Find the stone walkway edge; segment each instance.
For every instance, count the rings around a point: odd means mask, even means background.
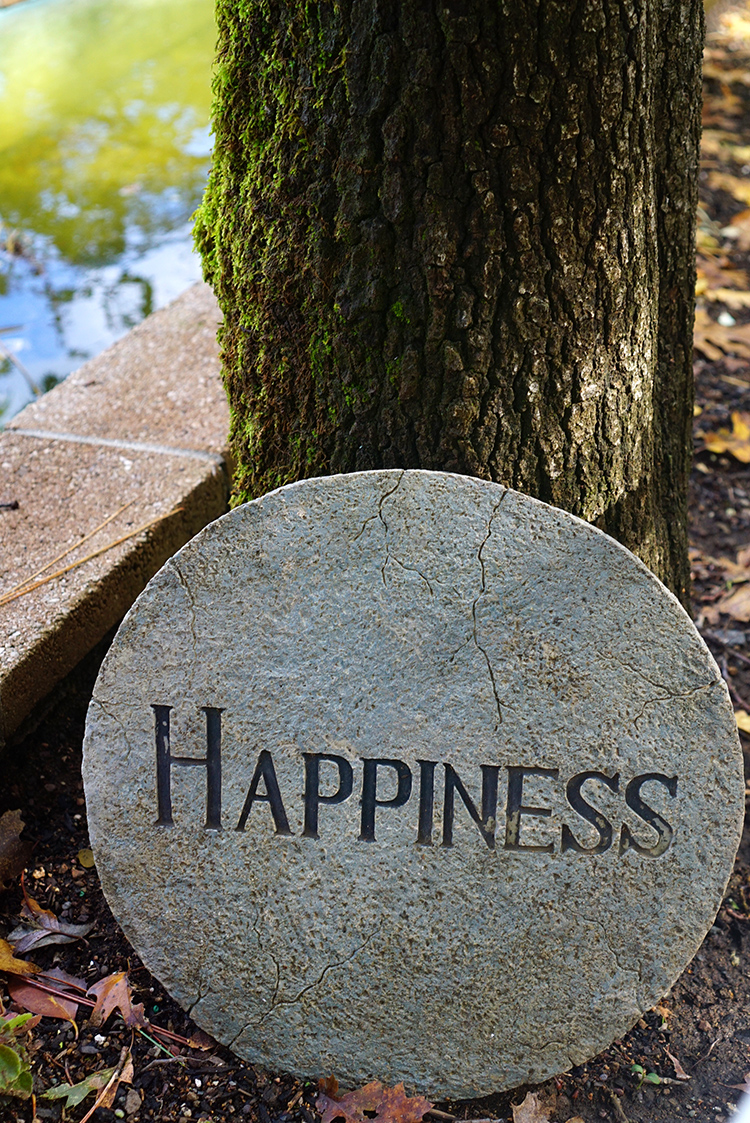
[[[231,480],[227,446],[229,414],[221,379],[216,331],[220,314],[210,288],[198,283],[13,418],[0,435],[0,748],[36,706],[119,621],[162,563],[203,527],[226,511]]]

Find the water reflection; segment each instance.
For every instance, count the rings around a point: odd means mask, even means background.
[[[176,295],[201,274],[191,247],[189,218],[200,200],[208,168],[210,77],[215,38],[212,0],[43,0],[26,0],[0,12],[0,376],[0,401],[9,416],[30,399],[31,391],[21,372],[3,353],[12,353],[38,384],[62,377]]]

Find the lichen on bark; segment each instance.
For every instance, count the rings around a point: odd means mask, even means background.
[[[218,0],[219,56],[215,86],[215,162],[196,228],[206,272],[224,312],[222,343],[240,500],[304,476],[386,467],[417,467],[466,473],[502,482],[593,521],[633,549],[685,601],[687,586],[685,519],[691,397],[690,342],[702,21],[700,0],[337,0],[332,3]]]

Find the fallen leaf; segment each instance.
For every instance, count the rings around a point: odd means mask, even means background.
[[[705,621],[713,625],[717,623],[721,613],[727,614],[733,619],[745,623],[750,622],[750,585],[744,584],[738,588],[731,591],[714,604],[706,608],[704,615]]]
[[[750,715],[745,710],[742,709],[735,711],[735,716],[737,727],[742,731],[750,734]]]
[[[750,360],[750,324],[727,326],[722,325],[713,320],[703,308],[696,308],[694,334],[694,349],[711,361],[718,361],[726,355],[733,355]]]
[[[729,224],[721,229],[722,236],[731,240],[736,243],[736,249],[746,253],[750,248],[750,208],[733,215]]]
[[[65,1099],[65,1107],[78,1106],[90,1093],[101,1092],[94,1106],[84,1119],[88,1119],[98,1107],[110,1107],[114,1100],[119,1083],[132,1083],[134,1072],[129,1050],[123,1048],[118,1065],[112,1068],[104,1069],[94,1073],[75,1085],[64,1084],[53,1087],[42,1093],[43,1098],[52,1100]]]
[[[21,841],[20,835],[24,827],[24,823],[18,810],[5,812],[0,818],[0,886],[17,877],[26,867],[30,859],[33,847],[30,843]]]
[[[188,1041],[189,1047],[203,1051],[207,1051],[217,1047],[217,1041],[205,1032],[200,1029],[196,1029],[191,1035]]]
[[[0,1015],[0,1040],[4,1037],[8,1040],[12,1040],[12,1036],[26,1033],[37,1026],[41,1020],[41,1016],[30,1014],[32,1013],[24,1013],[22,1014],[17,1014],[6,1017]]]
[[[133,1004],[127,975],[124,971],[111,974],[89,988],[86,995],[93,995],[96,1001],[90,1016],[91,1025],[101,1026],[115,1010],[119,1010],[125,1024],[128,1028],[147,1028],[150,1024],[146,1018],[143,1004]]]
[[[22,918],[30,922],[25,925],[20,925],[11,932],[8,938],[18,952],[24,952],[32,948],[37,948],[49,945],[70,943],[87,935],[93,927],[93,922],[81,925],[75,925],[60,920],[49,910],[43,908],[31,897],[27,895],[24,888],[25,899],[21,912]]]
[[[94,856],[92,850],[88,849],[80,849],[77,855],[77,859],[80,865],[85,868],[88,869],[94,868],[95,864]]]
[[[738,201],[750,206],[750,182],[747,178],[734,176],[729,174],[716,171],[711,171],[708,176],[708,186],[714,190],[721,190],[729,194]]]
[[[704,79],[715,79],[728,84],[735,83],[750,86],[750,70],[743,68],[724,68],[709,62],[703,66],[703,75]]]
[[[11,997],[17,1005],[32,1013],[70,1022],[77,1032],[75,1020],[80,1004],[73,998],[64,998],[59,995],[53,995],[42,989],[34,981],[11,977],[8,982],[8,987]],[[45,977],[63,984],[69,980],[80,982],[57,968],[45,973]]]
[[[708,156],[724,156],[727,147],[731,145],[736,138],[735,132],[713,129],[703,129],[701,137],[701,154]]]
[[[750,413],[735,411],[731,414],[732,424],[732,431],[722,428],[715,433],[708,433],[702,434],[704,450],[719,454],[728,453],[742,463],[750,463]]]
[[[722,33],[711,38],[718,41],[722,39],[726,41],[738,40],[744,46],[750,38],[750,18],[744,10],[740,8],[722,13],[720,20]]]
[[[0,971],[11,973],[17,975],[28,975],[40,972],[42,970],[37,965],[14,957],[14,949],[5,939],[0,939]]]
[[[552,1104],[544,1103],[536,1093],[528,1092],[521,1105],[512,1105],[513,1123],[548,1123],[552,1108]]]
[[[750,282],[746,272],[733,267],[731,259],[726,254],[698,254],[696,262],[696,296],[702,295],[719,290],[723,291],[736,288],[743,289],[750,287]]]
[[[730,308],[739,309],[750,307],[750,291],[745,290],[740,291],[724,287],[710,288],[705,288],[700,294],[696,285],[696,295],[702,295],[705,300],[712,302],[718,302],[723,304]]]
[[[685,1071],[679,1060],[667,1049],[665,1048],[666,1055],[672,1063],[674,1068],[676,1078],[680,1081],[686,1081],[690,1080],[690,1076]]]
[[[342,1118],[347,1123],[418,1123],[433,1106],[431,1102],[421,1097],[407,1097],[403,1082],[390,1089],[377,1081],[368,1084],[362,1088],[339,1097],[338,1082],[333,1077],[319,1082],[320,1093],[316,1102],[316,1109],[321,1115],[322,1123],[332,1123],[336,1119]]]

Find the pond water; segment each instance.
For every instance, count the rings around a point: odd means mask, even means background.
[[[25,0],[0,14],[0,423],[33,398],[32,384],[46,389],[200,278],[200,262],[192,250],[190,217],[200,201],[209,165],[210,82],[215,43],[213,0]]]

